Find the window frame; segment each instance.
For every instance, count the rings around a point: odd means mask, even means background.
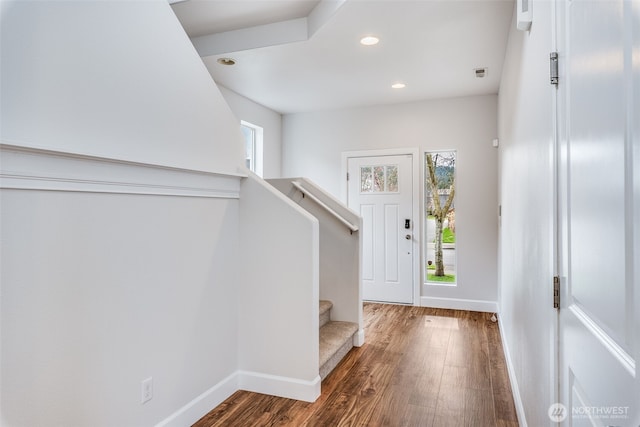
[[[262,127],[261,127],[241,119],[240,123],[244,141],[243,150],[246,167],[246,160],[250,160],[250,167],[247,168],[258,175],[258,176],[263,177],[263,147],[264,131]],[[242,128],[250,130],[251,136],[251,157],[247,157],[247,151],[246,146],[248,141]]]

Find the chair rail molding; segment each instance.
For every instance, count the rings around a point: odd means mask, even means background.
[[[233,174],[184,169],[167,166],[134,162],[123,160],[0,143],[0,189],[9,189],[78,192],[129,194],[214,198],[238,199],[240,192],[240,181],[246,174]]]

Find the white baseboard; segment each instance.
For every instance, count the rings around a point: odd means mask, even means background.
[[[284,377],[244,371],[238,371],[238,383],[239,389],[254,392],[282,397],[310,402],[315,402],[321,393],[321,379],[319,375],[313,381],[305,381],[293,378]]]
[[[235,372],[188,403],[170,416],[156,425],[155,427],[181,427],[193,425],[197,421],[213,409],[238,390],[238,372]]]
[[[359,329],[357,333],[354,335],[353,340],[353,345],[357,347],[361,347],[364,343],[365,342],[365,338],[364,329]]]
[[[527,427],[527,424],[524,409],[514,368],[510,354],[509,346],[504,333],[504,327],[500,315],[498,315],[498,321],[503,350],[513,397],[519,425],[522,427]]]
[[[318,375],[313,381],[303,381],[297,379],[244,371],[237,371],[197,397],[164,420],[154,426],[157,427],[182,427],[192,425],[238,390],[242,390],[288,398],[310,402],[314,402],[320,395],[321,380]]]
[[[493,301],[446,298],[430,297],[426,297],[422,296],[420,300],[420,306],[425,307],[461,310],[485,312],[493,313],[497,312],[497,302]]]

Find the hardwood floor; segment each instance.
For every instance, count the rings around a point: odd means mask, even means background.
[[[242,391],[238,391],[196,423],[193,427],[228,426],[355,426],[444,427],[448,426],[509,427],[518,425],[497,324],[490,321],[490,314],[483,313],[366,303],[364,307],[365,332],[366,342],[361,348],[354,348],[322,383],[322,394],[314,404]]]

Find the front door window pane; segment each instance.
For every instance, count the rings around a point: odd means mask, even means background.
[[[374,168],[374,184],[373,191],[376,192],[381,192],[385,191],[385,179],[384,166],[377,166],[375,167]]]
[[[369,165],[368,167],[361,167],[360,177],[361,187],[361,192],[371,192],[372,190],[372,169]]]
[[[391,166],[386,166],[386,182],[387,186],[386,191],[389,192],[398,192],[398,168],[395,164]]]
[[[398,165],[377,165],[375,166],[364,166],[360,168],[360,184],[361,193],[398,193]]]

